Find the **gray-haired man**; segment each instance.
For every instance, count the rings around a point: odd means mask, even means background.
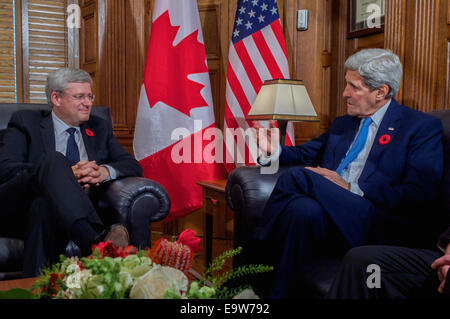
[[[16,112],[9,122],[0,151],[0,192],[2,227],[2,232],[22,227],[25,239],[24,276],[37,276],[46,262],[54,262],[64,250],[69,240],[75,241],[84,255],[89,254],[91,245],[103,240],[110,239],[117,245],[123,246],[128,245],[129,239],[126,229],[118,224],[106,229],[101,220],[92,201],[103,182],[123,176],[141,176],[142,170],[139,164],[119,143],[115,138],[110,123],[98,117],[90,115],[94,97],[92,91],[92,80],[88,73],[82,70],[65,68],[56,70],[48,76],[46,91],[49,105],[53,108],[51,112],[30,110]],[[27,215],[18,215],[25,211]]]
[[[399,89],[402,75],[402,67],[398,57],[389,50],[377,49],[367,49],[352,55],[346,62],[346,86],[342,94],[347,104],[347,115],[336,118],[327,132],[303,145],[292,147],[269,145],[269,149],[262,152],[277,155],[281,165],[299,165],[281,174],[265,207],[256,235],[261,245],[270,246],[267,263],[275,263],[275,276],[269,295],[274,298],[290,297],[297,289],[302,272],[313,256],[343,255],[349,248],[370,243],[397,244],[413,244],[423,238],[434,238],[426,233],[437,231],[438,219],[428,215],[424,218],[424,210],[428,211],[437,196],[443,170],[442,125],[438,119],[399,104],[393,98]],[[428,221],[437,222],[433,227],[424,226]]]

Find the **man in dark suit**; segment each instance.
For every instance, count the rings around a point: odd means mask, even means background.
[[[335,279],[328,294],[329,299],[375,299],[436,298],[444,297],[450,299],[450,226],[445,232],[441,234],[437,246],[442,251],[394,246],[364,246],[353,248],[345,255],[338,274]]]
[[[94,203],[105,182],[122,176],[142,176],[141,166],[119,143],[115,138],[110,123],[98,117],[90,115],[94,97],[92,91],[92,80],[88,73],[81,69],[57,69],[48,76],[46,89],[47,99],[53,111],[20,111],[13,114],[5,133],[0,151],[0,194],[2,226],[2,232],[22,228],[25,237],[24,258],[24,276],[37,276],[46,262],[54,262],[65,249],[69,239],[76,243],[84,256],[91,252],[91,245],[103,240],[110,240],[117,245],[126,246],[129,242],[129,236],[125,227],[118,225],[105,228]],[[23,217],[19,212],[28,212]]]
[[[370,243],[399,244],[412,245],[424,235],[422,208],[434,200],[437,194],[443,171],[442,126],[438,119],[398,104],[393,98],[399,89],[402,75],[401,63],[396,55],[387,50],[367,49],[354,54],[346,62],[346,85],[343,95],[347,103],[347,115],[335,119],[329,130],[320,136],[302,145],[294,147],[283,147],[260,140],[260,147],[268,146],[261,150],[271,156],[261,156],[259,160],[263,166],[276,159],[282,164],[299,164],[280,176],[267,203],[257,231],[257,240],[268,247],[267,259],[263,262],[275,264],[275,273],[269,296],[275,298],[291,297],[295,293],[302,271],[313,256],[342,255],[349,248]],[[427,216],[425,220],[432,220],[433,216]]]

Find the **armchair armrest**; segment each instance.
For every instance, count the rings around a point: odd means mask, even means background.
[[[232,210],[234,210],[238,217],[248,225],[255,226],[258,218],[262,213],[265,205],[270,195],[273,190],[278,178],[284,171],[288,170],[291,166],[280,167],[277,173],[273,174],[261,174],[259,166],[249,166],[245,167],[241,167],[234,170],[229,175],[226,186],[226,197],[227,203]]]
[[[160,184],[155,181],[141,177],[125,177],[109,183],[105,192],[105,198],[110,206],[120,215],[120,223],[126,226],[130,234],[130,238],[131,244],[139,248],[143,248],[150,247],[151,223],[164,219],[168,214],[170,210],[170,199],[168,193]]]
[[[273,174],[261,174],[259,166],[248,166],[238,168],[232,171],[228,177],[225,192],[228,206],[235,212],[234,225],[234,247],[241,246],[244,250],[242,254],[234,257],[234,265],[241,265],[254,263],[254,252],[260,251],[260,248],[253,238],[259,218],[262,214],[266,203],[274,187],[279,176],[285,171],[291,167],[289,166],[281,167],[277,173]]]

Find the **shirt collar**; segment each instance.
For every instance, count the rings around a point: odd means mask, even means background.
[[[64,133],[70,126],[68,125],[64,122],[58,117],[56,115],[53,111],[51,113],[54,127],[55,133],[58,135]],[[77,131],[80,131],[80,127],[73,127],[77,129]]]
[[[377,127],[379,127],[389,106],[390,105],[392,100],[390,99],[388,102],[373,114],[370,116],[373,122],[376,126]]]

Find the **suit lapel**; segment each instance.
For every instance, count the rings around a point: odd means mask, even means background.
[[[349,121],[350,122],[350,126],[342,135],[335,147],[334,156],[335,169],[337,168],[342,160],[345,156],[349,148],[355,137],[358,130],[361,119],[356,117],[352,117]]]
[[[88,123],[80,125],[80,129],[83,140],[85,146],[89,161],[97,160],[97,155],[95,147],[94,138],[96,137],[90,133],[94,133],[94,130],[90,127]],[[88,132],[93,136],[88,136],[86,132]]]
[[[385,135],[389,135],[392,142],[396,135],[401,128],[401,108],[398,107],[398,104],[393,98],[389,106],[377,132],[377,134],[375,138],[370,152],[363,170],[360,179],[362,181],[366,180],[376,169],[378,161],[380,156],[387,148],[391,147],[392,143],[391,142],[385,145],[381,145],[379,142],[381,136]]]
[[[44,147],[44,151],[46,152],[50,152],[55,151],[56,148],[55,143],[55,136],[53,123],[52,119],[51,112],[49,112],[45,114],[44,115],[40,125],[41,127],[41,135]]]

